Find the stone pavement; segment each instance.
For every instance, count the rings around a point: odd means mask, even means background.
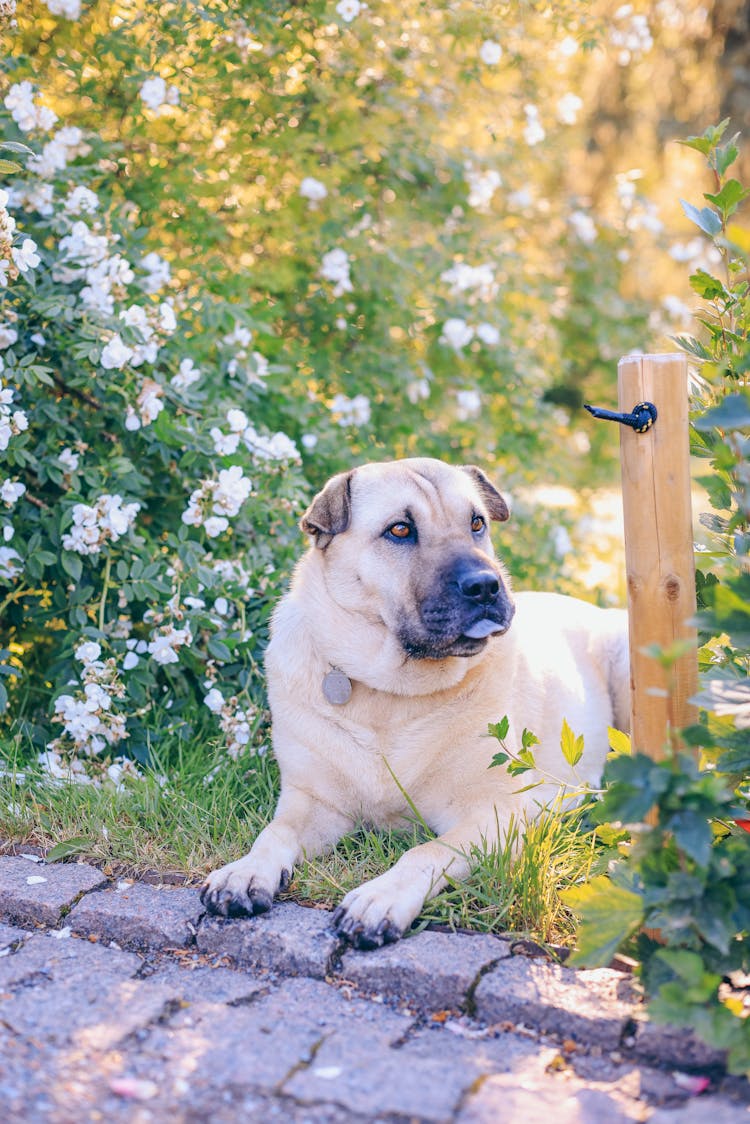
[[[195,889],[110,881],[99,870],[81,863],[45,864],[37,858],[0,857],[0,1119],[8,1124],[110,1122],[288,1121],[301,1124],[448,1122],[462,1124],[592,1124],[648,1121],[652,1124],[750,1124],[750,1089],[745,1081],[725,1077],[719,1055],[682,1033],[645,1023],[631,976],[612,970],[576,972],[529,953],[528,945],[488,936],[427,931],[370,953],[344,949],[329,930],[330,914],[283,901],[258,919],[226,921],[205,916]]]

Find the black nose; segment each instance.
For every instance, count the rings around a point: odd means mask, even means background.
[[[479,604],[488,605],[497,599],[500,588],[499,580],[493,571],[486,569],[474,570],[462,576],[458,583],[460,592],[469,599]]]

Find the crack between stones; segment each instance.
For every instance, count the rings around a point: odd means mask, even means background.
[[[274,1093],[278,1094],[282,1094],[283,1086],[294,1077],[297,1073],[302,1072],[310,1067],[313,1063],[317,1054],[325,1042],[333,1032],[328,1034],[324,1034],[311,1045],[308,1054],[295,1063],[283,1078],[274,1087]]]
[[[464,1014],[472,1018],[476,1018],[476,1012],[475,993],[483,977],[490,972],[508,957],[498,957],[481,967],[473,980],[467,989],[462,1006]]]

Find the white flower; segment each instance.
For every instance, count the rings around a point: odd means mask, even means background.
[[[500,341],[500,331],[493,325],[485,322],[478,325],[476,329],[476,336],[481,342],[489,346],[496,346]]]
[[[31,81],[22,81],[11,86],[4,100],[4,104],[22,131],[27,132],[35,129],[50,130],[57,120],[57,115],[49,108],[36,104],[34,100],[35,94]]]
[[[99,208],[99,199],[95,192],[84,186],[76,186],[68,195],[64,204],[64,212],[69,215],[92,214]]]
[[[177,389],[186,389],[195,382],[199,380],[201,376],[201,371],[195,367],[193,360],[189,358],[185,358],[180,363],[178,373],[171,378],[170,383]]]
[[[215,538],[228,529],[229,523],[225,517],[215,516],[208,516],[204,522],[204,528],[209,538]]]
[[[336,11],[346,23],[353,21],[360,13],[364,5],[358,0],[339,0],[336,6]]]
[[[481,409],[481,397],[478,391],[471,389],[457,391],[456,395],[457,405],[457,416],[461,421],[465,421],[478,415]]]
[[[430,385],[428,380],[426,378],[419,380],[413,380],[408,383],[406,387],[406,394],[412,404],[416,405],[419,401],[427,399],[430,393]]]
[[[544,140],[546,135],[545,131],[539,120],[539,112],[536,106],[528,103],[524,108],[526,119],[526,125],[523,131],[524,140],[530,146],[534,146]]]
[[[245,443],[255,457],[264,460],[272,459],[283,460],[294,460],[299,459],[299,452],[293,440],[282,432],[278,432],[271,436],[259,434],[252,426],[248,426],[242,435]]]
[[[148,276],[140,280],[140,287],[146,292],[152,294],[157,292],[171,280],[170,264],[157,253],[152,251],[141,259],[140,266],[147,271]]]
[[[0,287],[7,287],[8,283],[8,273],[10,266],[10,262],[6,259],[0,257]]]
[[[134,651],[127,651],[124,657],[122,666],[124,671],[130,670],[139,664],[139,657]]]
[[[464,178],[469,187],[468,205],[481,212],[486,211],[489,207],[495,192],[502,184],[502,179],[499,173],[494,169],[488,169],[484,171],[475,170],[471,164],[467,164],[464,173]]]
[[[592,244],[597,238],[597,229],[590,215],[582,211],[578,210],[571,213],[568,217],[569,222],[579,240],[587,244]]]
[[[563,124],[571,125],[575,124],[578,115],[583,105],[582,99],[576,94],[569,92],[559,99],[557,103],[556,109],[558,120]]]
[[[177,323],[173,307],[169,301],[164,301],[159,306],[159,326],[162,331],[167,334],[171,334],[177,329]]]
[[[234,454],[239,446],[241,434],[237,432],[225,434],[217,427],[210,428],[210,435],[213,441],[215,452],[220,456],[230,456]]]
[[[133,357],[134,353],[133,349],[125,344],[117,332],[105,346],[102,351],[100,360],[101,366],[107,369],[117,369],[121,370]]]
[[[14,261],[19,271],[23,273],[30,269],[34,269],[39,265],[41,260],[37,252],[37,245],[31,238],[25,238],[20,247],[14,247],[11,252]]]
[[[330,405],[331,412],[340,415],[337,420],[340,426],[356,425],[364,425],[369,422],[371,413],[370,400],[364,395],[360,394],[351,399],[340,393],[335,396]]]
[[[215,687],[208,691],[204,699],[205,705],[214,713],[220,713],[225,703],[224,697],[219,689]]]
[[[236,515],[249,495],[253,485],[250,480],[244,476],[242,466],[234,465],[226,469],[221,470],[218,475],[218,481],[214,489],[213,498],[213,513],[217,515],[225,515],[232,516]]]
[[[168,86],[164,78],[160,76],[153,76],[143,82],[139,91],[141,99],[148,108],[155,112],[159,112],[165,104],[175,105],[179,104],[179,91],[175,85]]]
[[[4,323],[0,322],[0,350],[6,349],[10,347],[17,341],[18,337],[17,331],[8,322]]]
[[[47,7],[52,14],[60,16],[72,21],[80,19],[81,9],[81,0],[44,0]]]
[[[450,318],[444,322],[440,341],[453,348],[456,352],[460,352],[474,337],[474,330],[466,321],[461,318]]]
[[[101,655],[101,648],[99,644],[93,641],[83,641],[75,650],[75,658],[85,664],[90,664],[98,661]]]
[[[153,634],[148,647],[148,652],[156,662],[162,665],[177,663],[179,659],[177,650],[182,646],[191,642],[192,636],[189,628],[175,629],[171,624]]]
[[[222,338],[222,343],[227,346],[237,346],[241,349],[248,347],[252,339],[252,333],[249,329],[242,325],[235,323],[233,331]]]
[[[441,280],[449,284],[451,296],[457,296],[469,292],[481,301],[488,301],[496,297],[498,286],[495,280],[493,266],[487,263],[476,266],[472,266],[464,262],[458,262],[441,274]]]
[[[123,506],[121,495],[102,494],[93,506],[80,503],[73,506],[73,524],[69,532],[62,536],[62,544],[64,549],[87,555],[98,554],[106,541],[115,542],[126,533],[135,520],[141,505],[137,503],[131,503]]]
[[[13,548],[5,547],[0,547],[0,580],[6,580],[15,578],[22,571],[22,563],[21,556]]]
[[[315,448],[318,442],[318,438],[316,434],[307,433],[302,435],[301,440],[303,446],[306,450],[311,451]]]
[[[340,248],[336,248],[323,255],[321,263],[320,274],[324,279],[334,283],[333,296],[339,296],[354,290],[350,278],[350,266],[348,253]]]
[[[59,463],[69,472],[73,472],[77,470],[79,465],[79,454],[75,453],[68,447],[65,447],[59,455],[58,458]]]
[[[247,416],[241,409],[229,409],[226,416],[229,427],[232,432],[241,432],[246,429],[249,423]]]
[[[299,188],[299,193],[302,197],[306,198],[312,203],[316,203],[328,196],[328,190],[323,182],[311,176],[307,176],[302,179]]]
[[[484,65],[493,66],[499,62],[503,52],[501,45],[497,42],[493,40],[485,40],[482,44],[479,51],[479,56]]]
[[[8,479],[4,481],[0,487],[0,498],[8,507],[12,507],[25,492],[26,488],[25,484]]]

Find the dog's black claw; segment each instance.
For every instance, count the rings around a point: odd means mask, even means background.
[[[271,909],[273,902],[272,895],[266,891],[250,890],[248,894],[251,907],[250,915],[255,915],[267,912]]]
[[[338,928],[340,923],[346,912],[345,908],[343,906],[339,906],[334,910],[331,920],[331,924],[334,929]]]
[[[401,939],[403,931],[389,920],[383,932],[383,943],[386,944],[394,943]]]
[[[287,889],[291,880],[291,872],[287,869],[282,869],[280,879],[279,890],[283,891]]]
[[[360,950],[367,951],[373,950],[381,946],[382,940],[376,931],[368,930],[364,930],[354,935],[353,944],[354,947]]]

